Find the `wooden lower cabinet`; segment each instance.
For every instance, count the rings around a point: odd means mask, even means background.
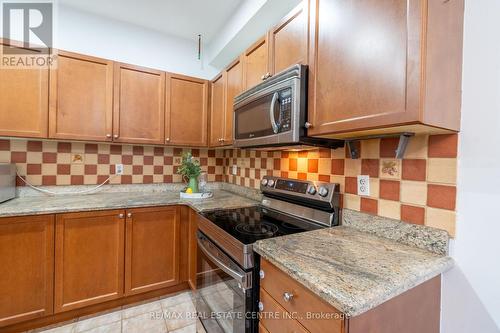
[[[132,209],[126,211],[126,241],[125,270],[125,294],[130,295],[167,287],[179,283],[180,225],[180,207],[173,207]]]
[[[61,312],[119,298],[123,295],[125,222],[123,210],[112,210],[112,211],[59,214],[56,219],[55,274],[55,312]]]
[[[28,217],[0,218],[0,260],[1,264],[0,285],[0,327],[49,315],[53,312],[54,224],[54,216],[36,216]]]

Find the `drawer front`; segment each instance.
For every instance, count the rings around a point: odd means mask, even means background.
[[[344,321],[342,313],[318,297],[305,287],[290,277],[285,273],[264,259],[262,259],[261,265],[261,269],[264,273],[264,277],[260,280],[260,286],[268,293],[284,308],[290,313],[296,313],[298,321],[307,329],[311,332],[323,332],[340,333],[344,331]]]
[[[263,311],[259,314],[261,314],[259,326],[260,332],[275,333],[307,333],[308,331],[301,326],[298,322],[294,320],[292,316],[271,297],[268,293],[261,289],[260,294],[260,301],[263,306]],[[264,330],[260,329],[262,327],[266,328]]]

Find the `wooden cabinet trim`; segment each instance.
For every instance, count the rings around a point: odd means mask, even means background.
[[[225,73],[221,71],[210,83],[211,88],[210,91],[210,114],[209,129],[210,127],[209,136],[209,147],[218,147],[222,145],[221,139],[223,139],[225,134],[226,110],[226,90]],[[215,85],[220,83],[222,86],[222,93],[219,97],[223,99],[219,100],[214,97],[216,92]],[[220,103],[221,107],[220,110],[216,108],[216,103]]]
[[[263,75],[270,73],[269,58],[269,34],[268,32],[253,44],[244,52],[240,58],[242,65],[242,89],[246,90],[261,82],[260,75],[259,77],[260,81],[253,84],[251,84],[247,81],[249,80],[248,71],[249,71],[248,64],[248,58],[261,47],[265,47],[265,53],[266,57],[265,62],[265,72],[260,74]],[[230,68],[235,66],[229,66]]]

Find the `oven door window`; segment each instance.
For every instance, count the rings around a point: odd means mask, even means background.
[[[273,106],[271,106],[274,93],[271,93],[247,104],[239,108],[235,111],[235,139],[249,139],[272,135],[276,133],[273,130],[271,118],[271,107],[273,108],[272,112],[274,116],[275,121],[278,121],[280,115],[279,100],[275,102]]]

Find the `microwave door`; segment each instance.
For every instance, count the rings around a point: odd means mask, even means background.
[[[277,117],[274,106],[278,101],[277,93],[273,93],[262,96],[245,105],[238,108],[235,112],[235,140],[255,140],[261,138],[272,138],[278,131],[278,125],[276,121]]]

